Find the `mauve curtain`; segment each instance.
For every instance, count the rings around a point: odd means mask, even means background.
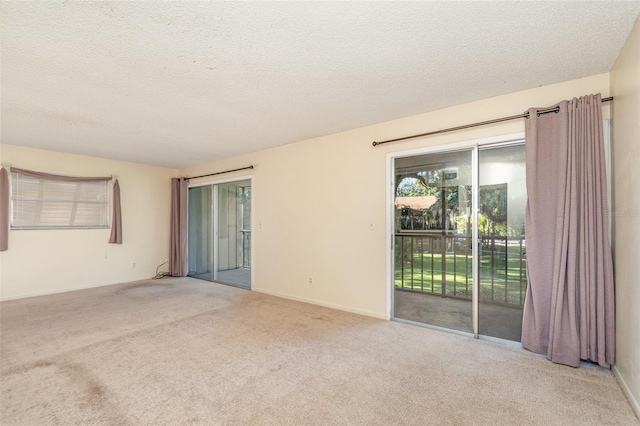
[[[607,211],[607,194],[601,104],[600,94],[558,103],[558,113],[538,114],[538,109],[532,108],[526,121],[527,188],[528,198],[525,221],[528,284],[523,316],[522,347],[544,354],[553,362],[578,367],[581,359],[594,361],[603,366],[613,365],[615,361],[615,324],[613,268],[608,232]]]
[[[16,168],[17,167],[11,167],[11,172],[21,174],[27,176],[44,179],[56,181],[73,182],[89,182],[104,181],[108,181],[112,180],[112,176],[104,177],[82,177],[59,175]]]
[[[122,244],[122,222],[121,211],[120,192],[120,188],[118,180],[116,178],[113,188],[113,204],[112,221],[111,232],[110,236],[109,243],[116,244]]]
[[[8,250],[8,239],[9,217],[9,185],[8,174],[4,167],[0,171],[0,251],[4,251]]]
[[[171,225],[170,248],[169,271],[170,275],[177,277],[186,276],[188,271],[187,262],[187,204],[188,182],[185,178],[172,178],[171,205]]]

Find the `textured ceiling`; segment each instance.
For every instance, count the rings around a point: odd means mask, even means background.
[[[0,4],[2,143],[179,168],[485,98],[609,71],[640,12],[640,2],[152,2],[22,2],[4,1]]]

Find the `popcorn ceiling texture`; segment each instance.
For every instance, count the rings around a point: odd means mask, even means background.
[[[609,72],[640,11],[640,2],[413,2],[409,3],[281,2],[1,2],[2,70],[2,143],[180,168],[234,156],[253,151],[543,85]]]

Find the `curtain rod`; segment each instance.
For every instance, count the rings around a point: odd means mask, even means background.
[[[486,121],[473,123],[449,128],[413,135],[392,139],[377,142],[375,141],[371,144],[375,147],[383,144],[401,141],[419,137],[428,136],[476,127],[508,121],[523,118],[529,118],[529,112],[512,116],[504,117]],[[555,107],[553,108],[543,109],[539,110],[538,115],[559,111],[559,107]],[[601,98],[601,103],[612,101],[614,97]]]
[[[219,172],[208,174],[191,177],[189,177],[183,178],[188,180],[190,179],[194,179],[211,176],[233,172],[238,171],[250,169],[252,169],[255,167],[252,165],[249,166],[235,169]]]

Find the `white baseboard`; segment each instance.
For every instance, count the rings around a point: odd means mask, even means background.
[[[145,281],[145,279],[137,279],[139,280],[126,281],[113,283],[79,287],[59,289],[50,290],[42,292],[38,292],[30,293],[14,296],[0,297],[0,302],[5,301],[21,299],[32,297],[51,295],[56,294],[89,289],[104,287],[114,285],[126,283],[131,283],[141,281]]]
[[[22,299],[32,297],[42,296],[68,292],[77,290],[81,290],[100,287],[104,286],[106,285],[100,285],[98,286],[90,286],[74,288],[62,289],[57,289],[48,291],[40,292],[28,293],[15,296],[0,297],[0,301],[4,301]]]
[[[640,406],[639,402],[636,398],[632,393],[626,381],[615,365],[612,369],[616,378],[621,386],[630,404],[638,419],[640,419]]]
[[[253,291],[287,299],[311,304],[353,313],[385,320],[386,318],[384,313],[366,310],[363,310],[347,306],[319,301],[314,299],[310,299],[273,291],[257,287],[252,287],[251,291]]]

